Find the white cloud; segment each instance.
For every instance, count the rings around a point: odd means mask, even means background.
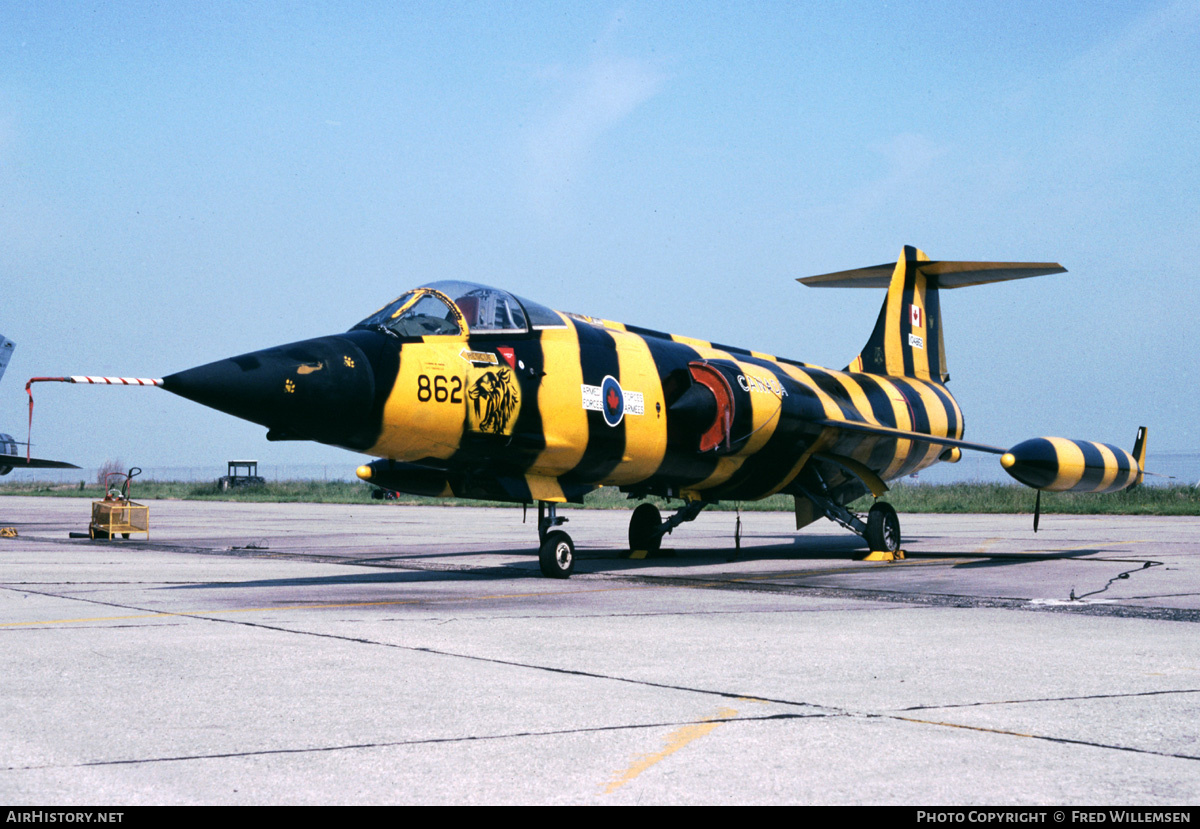
[[[540,208],[548,209],[559,203],[566,190],[585,172],[591,152],[617,126],[628,119],[638,107],[656,95],[662,88],[665,76],[647,62],[630,58],[599,58],[579,72],[564,71],[559,77],[563,90],[551,111],[534,125],[528,137],[532,196]]]
[[[949,147],[937,143],[923,135],[909,132],[898,134],[889,139],[868,145],[869,149],[883,158],[887,167],[882,175],[854,189],[843,199],[817,212],[840,216],[844,222],[854,224],[877,217],[881,212],[891,215],[912,210],[916,198],[927,200],[940,160],[949,152]]]

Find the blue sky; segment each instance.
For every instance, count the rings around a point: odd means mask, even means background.
[[[1150,426],[1152,451],[1198,451],[1200,194],[1200,0],[1137,3],[371,3],[319,4],[10,2],[0,9],[0,262],[5,298],[0,330],[18,345],[0,394],[0,426],[23,439],[28,376],[68,374],[163,375],[219,358],[345,329],[409,287],[437,279],[464,279],[503,286],[554,307],[734,344],[839,368],[860,350],[877,315],[883,292],[808,290],[795,277],[894,260],[905,243],[935,258],[1060,261],[1069,274],[946,293],[943,305],[951,388],[965,411],[968,438],[1006,446],[1042,434],[1131,445],[1137,425]],[[155,390],[39,385],[34,424],[35,451],[92,467],[112,457],[145,466],[216,464],[237,456],[277,463],[358,464],[349,452],[301,444],[267,444],[262,429]]]

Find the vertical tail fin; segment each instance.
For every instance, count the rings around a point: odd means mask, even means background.
[[[850,371],[897,376],[905,376],[945,383],[948,379],[938,290],[1065,272],[1057,263],[980,262],[932,260],[922,251],[905,245],[897,262],[799,279],[803,284],[815,287],[887,287],[888,291],[875,326],[863,350],[847,367]]]
[[[2,378],[10,360],[15,344],[0,334],[0,378]]]
[[[1136,460],[1138,467],[1137,475],[1133,485],[1137,485],[1143,483],[1145,465],[1147,434],[1147,427],[1139,427],[1132,452],[1132,457]]]
[[[894,268],[886,297],[875,326],[863,350],[850,364],[849,371],[912,377],[939,382],[947,381],[937,279],[930,279],[918,265],[931,261],[924,252],[911,246],[905,246]]]

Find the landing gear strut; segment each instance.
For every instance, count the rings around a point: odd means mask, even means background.
[[[570,577],[574,569],[574,544],[569,535],[564,531],[552,529],[567,522],[568,518],[556,516],[556,503],[538,501],[539,563],[542,574],[547,577],[565,579]]]

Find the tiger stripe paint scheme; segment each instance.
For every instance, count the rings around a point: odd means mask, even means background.
[[[785,489],[799,472],[798,462],[820,438],[823,453],[855,459],[889,480],[934,464],[942,447],[889,436],[866,437],[849,431],[826,435],[822,420],[846,420],[955,439],[962,437],[960,410],[944,386],[927,381],[827,370],[643,330],[631,331],[605,321],[588,321],[564,315],[565,326],[537,331],[527,339],[504,338],[520,368],[512,369],[520,410],[508,433],[488,442],[486,430],[471,430],[470,406],[454,405],[448,392],[441,408],[422,398],[417,378],[423,373],[431,377],[430,386],[450,388],[462,369],[423,352],[457,354],[462,348],[481,352],[489,346],[478,337],[449,343],[403,343],[400,374],[385,405],[380,439],[365,451],[391,460],[451,471],[482,461],[498,477],[509,479],[489,497],[518,501],[568,501],[567,495],[532,496],[532,487],[547,486],[546,478],[569,486],[577,498],[594,486],[616,486],[651,494],[706,500],[762,498]],[[697,451],[695,431],[676,421],[669,409],[671,380],[684,377],[693,362],[716,364],[733,376],[735,414],[728,447],[708,454]],[[610,426],[601,411],[585,409],[581,388],[601,385],[605,377],[612,377],[624,395],[637,394],[642,398],[641,414],[626,412],[620,422]],[[530,494],[512,485],[525,478]]]
[[[812,501],[828,516],[862,532],[842,507],[869,491],[880,496],[887,482],[961,456],[962,448],[1002,454],[1005,449],[964,441],[963,413],[949,391],[938,290],[1065,271],[1058,264],[932,261],[920,250],[905,246],[897,263],[800,279],[815,287],[887,287],[886,298],[864,350],[841,372],[740,348],[548,309],[498,290],[468,283],[434,283],[404,295],[345,334],[309,340],[220,361],[163,378],[165,389],[268,427],[269,440],[316,440],[380,458],[359,468],[359,476],[390,490],[529,503],[577,501],[599,486],[616,486],[636,497],[659,495],[694,503],[759,499],[783,491],[797,496],[797,524],[803,524],[801,500]],[[1050,442],[1057,462],[1051,481],[1108,491],[1140,481],[1140,458],[1096,444]],[[1005,468],[1027,468],[1017,446]],[[1038,443],[1038,464],[1048,451]]]
[[[936,463],[946,444],[919,443],[905,437],[828,429],[840,420],[949,439],[962,439],[962,412],[944,384],[930,378],[929,360],[903,356],[917,350],[905,344],[912,327],[898,325],[900,295],[905,309],[919,308],[922,318],[941,328],[935,291],[926,291],[924,277],[910,273],[904,257],[896,269],[906,283],[900,293],[891,290],[868,348],[886,343],[896,375],[830,370],[739,348],[557,311],[562,325],[537,328],[524,337],[465,336],[442,345],[438,336],[403,345],[402,362],[421,364],[410,372],[430,370],[427,359],[408,353],[422,349],[485,352],[502,344],[512,350],[519,367],[514,370],[523,404],[508,442],[486,452],[486,467],[503,482],[492,486],[492,498],[518,501],[576,499],[595,486],[618,486],[634,492],[704,500],[753,500],[787,490],[813,453],[858,461],[886,480],[911,474]],[[365,451],[397,461],[454,472],[467,466],[484,451],[459,451],[448,465],[450,446],[457,450],[468,427],[456,412],[441,413],[434,428],[420,406],[414,380],[402,370],[387,402],[380,440]],[[733,418],[728,446],[711,453],[698,452],[695,431],[672,415],[671,406],[689,383],[689,364],[714,364],[728,376],[733,393]],[[614,379],[622,392],[641,395],[643,409],[610,426],[600,411],[586,409],[581,389],[599,387],[606,376]],[[830,461],[810,460],[843,504],[867,491],[856,477]],[[420,447],[392,435],[436,435],[437,446]],[[388,475],[386,482],[373,469],[363,474],[384,486],[403,487],[402,474]],[[548,478],[575,494],[554,494],[553,487]],[[532,445],[542,449],[532,458],[527,449]],[[465,495],[465,485],[449,491]],[[475,471],[473,489],[483,477]],[[905,365],[916,367],[904,377]]]

